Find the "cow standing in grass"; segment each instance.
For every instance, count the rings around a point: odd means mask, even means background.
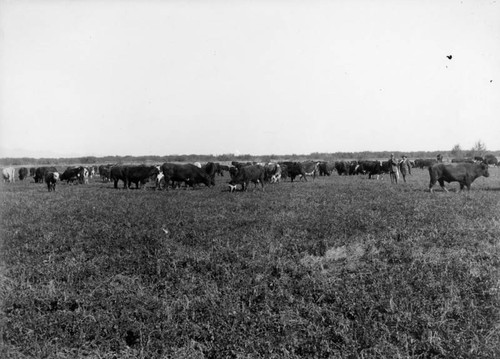
[[[15,180],[15,169],[12,167],[7,167],[2,170],[2,174],[4,182],[14,182]]]
[[[45,181],[47,185],[48,189],[49,192],[54,191],[55,191],[56,187],[56,184],[59,179],[59,173],[57,172],[47,172],[45,176]]]
[[[488,165],[484,163],[463,163],[456,165],[446,165],[439,163],[429,168],[430,179],[429,190],[432,194],[433,190],[432,188],[437,181],[444,191],[448,192],[444,185],[444,182],[459,182],[460,186],[460,192],[466,186],[468,191],[473,181],[480,176],[489,177]]]
[[[23,181],[28,175],[28,169],[25,167],[21,167],[19,170],[19,171],[18,175],[20,180]]]
[[[259,182],[263,191],[264,191],[264,183],[265,171],[263,166],[257,165],[251,165],[240,168],[233,178],[229,184],[233,186],[240,184],[242,187],[242,191],[247,191],[249,183],[253,182],[256,187]]]

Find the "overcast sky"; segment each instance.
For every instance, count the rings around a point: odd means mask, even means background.
[[[0,157],[42,156],[209,154],[306,154],[318,152],[450,150],[456,143],[468,150],[479,139],[491,150],[500,150],[500,4],[495,1],[467,0],[414,1],[394,0],[270,1],[13,1],[0,0]]]

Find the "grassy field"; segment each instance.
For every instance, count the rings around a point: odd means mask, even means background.
[[[88,185],[58,185],[56,192],[48,193],[46,186],[27,181],[0,185],[1,213],[0,231],[1,259],[0,293],[2,304],[2,358],[432,358],[500,358],[500,169],[492,168],[490,177],[475,180],[469,193],[445,193],[437,187],[434,195],[426,191],[429,179],[427,171],[415,169],[407,184],[391,185],[388,176],[379,181],[360,176],[340,177],[336,174],[304,183],[281,183],[245,193],[229,193],[220,176],[216,187],[166,191],[113,189],[112,183],[92,182]],[[447,187],[457,189],[457,182]]]

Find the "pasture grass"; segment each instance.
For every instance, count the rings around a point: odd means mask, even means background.
[[[305,183],[286,182],[247,192],[229,193],[224,183],[228,177],[217,178],[217,187],[166,191],[113,189],[112,183],[92,182],[88,185],[67,185],[59,183],[55,193],[49,193],[45,185],[23,182],[1,185],[1,272],[0,279],[2,348],[1,358],[331,358],[492,358],[500,356],[499,266],[500,242],[500,170],[492,168],[490,178],[476,179],[469,193],[428,192],[428,171],[415,170],[407,184],[391,185],[387,175],[381,182],[360,176],[324,177]]]

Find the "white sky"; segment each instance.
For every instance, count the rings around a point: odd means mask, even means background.
[[[263,1],[12,1],[0,0],[0,157],[43,156],[209,154],[237,153],[262,154],[306,154],[318,152],[450,150],[457,143],[467,150],[479,139],[491,150],[500,150],[500,4],[495,1],[470,0],[408,1],[401,0]]]

